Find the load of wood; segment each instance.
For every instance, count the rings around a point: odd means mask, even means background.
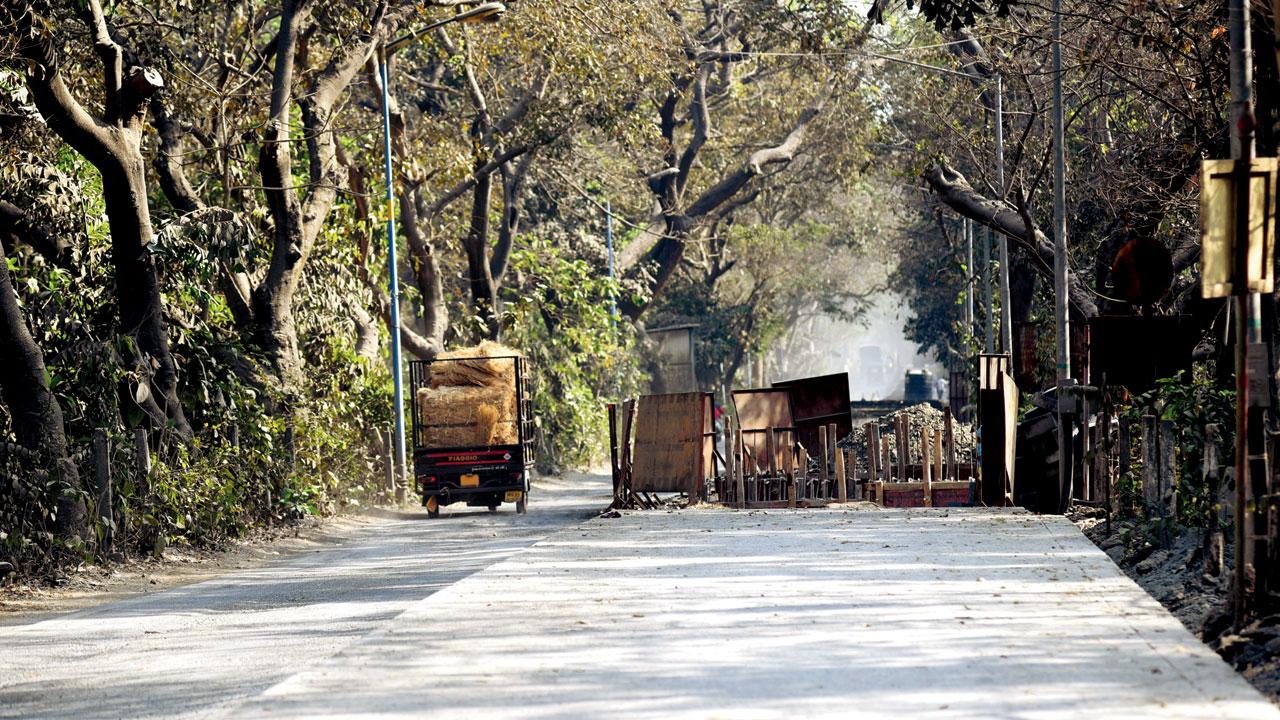
[[[516,384],[516,352],[497,343],[486,341],[477,346],[442,354],[430,367],[429,386],[418,389],[417,396],[426,442],[429,447],[455,447],[513,445],[519,442]]]

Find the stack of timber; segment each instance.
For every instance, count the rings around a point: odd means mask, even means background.
[[[434,447],[462,447],[512,445],[519,443],[516,373],[517,352],[497,343],[486,341],[477,346],[441,354],[431,366],[428,386],[418,389],[417,399],[428,445]]]

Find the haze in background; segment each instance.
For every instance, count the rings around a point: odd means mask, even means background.
[[[945,377],[944,367],[930,356],[921,355],[918,346],[904,336],[903,328],[909,316],[905,301],[893,293],[886,292],[876,295],[864,316],[854,323],[835,321],[828,318],[816,318],[809,326],[798,331],[796,340],[789,346],[780,345],[772,358],[782,380],[848,371],[850,378],[850,397],[853,401],[902,399],[904,374],[909,369],[927,368],[936,377]]]

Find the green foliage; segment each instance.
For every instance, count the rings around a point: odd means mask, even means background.
[[[1176,449],[1176,470],[1178,477],[1178,522],[1188,526],[1205,527],[1217,522],[1219,494],[1222,488],[1221,470],[1217,483],[1210,487],[1205,483],[1203,463],[1207,425],[1217,424],[1219,436],[1217,443],[1220,455],[1234,444],[1234,391],[1217,387],[1204,373],[1197,373],[1190,382],[1178,377],[1161,379],[1153,389],[1132,399],[1132,403],[1126,411],[1132,428],[1140,428],[1142,415],[1155,414],[1161,421],[1171,421],[1174,426]],[[1141,504],[1141,463],[1136,463],[1129,483],[1136,484],[1137,504]]]
[[[605,403],[636,395],[645,380],[641,368],[638,334],[629,323],[619,322],[612,313],[612,300],[619,288],[601,270],[549,241],[523,235],[512,253],[512,269],[525,278],[519,294],[508,309],[510,329],[505,339],[529,357],[533,379],[533,400],[538,431],[539,469],[547,473],[568,466],[585,466],[602,460],[608,435]]]

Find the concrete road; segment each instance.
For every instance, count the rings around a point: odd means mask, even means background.
[[[377,631],[432,594],[506,558],[564,527],[575,526],[609,503],[608,477],[578,476],[564,480],[544,480],[534,486],[528,515],[516,515],[511,504],[494,514],[458,505],[443,508],[440,520],[428,520],[424,512],[395,513],[376,520],[335,546],[193,585],[28,624],[0,626],[0,718],[131,718],[217,715]]]
[[[568,529],[411,607],[401,617],[226,712],[226,717],[557,718],[1087,718],[1280,718],[1279,712],[1120,571],[1068,521],[999,511],[692,511],[632,514]]]

